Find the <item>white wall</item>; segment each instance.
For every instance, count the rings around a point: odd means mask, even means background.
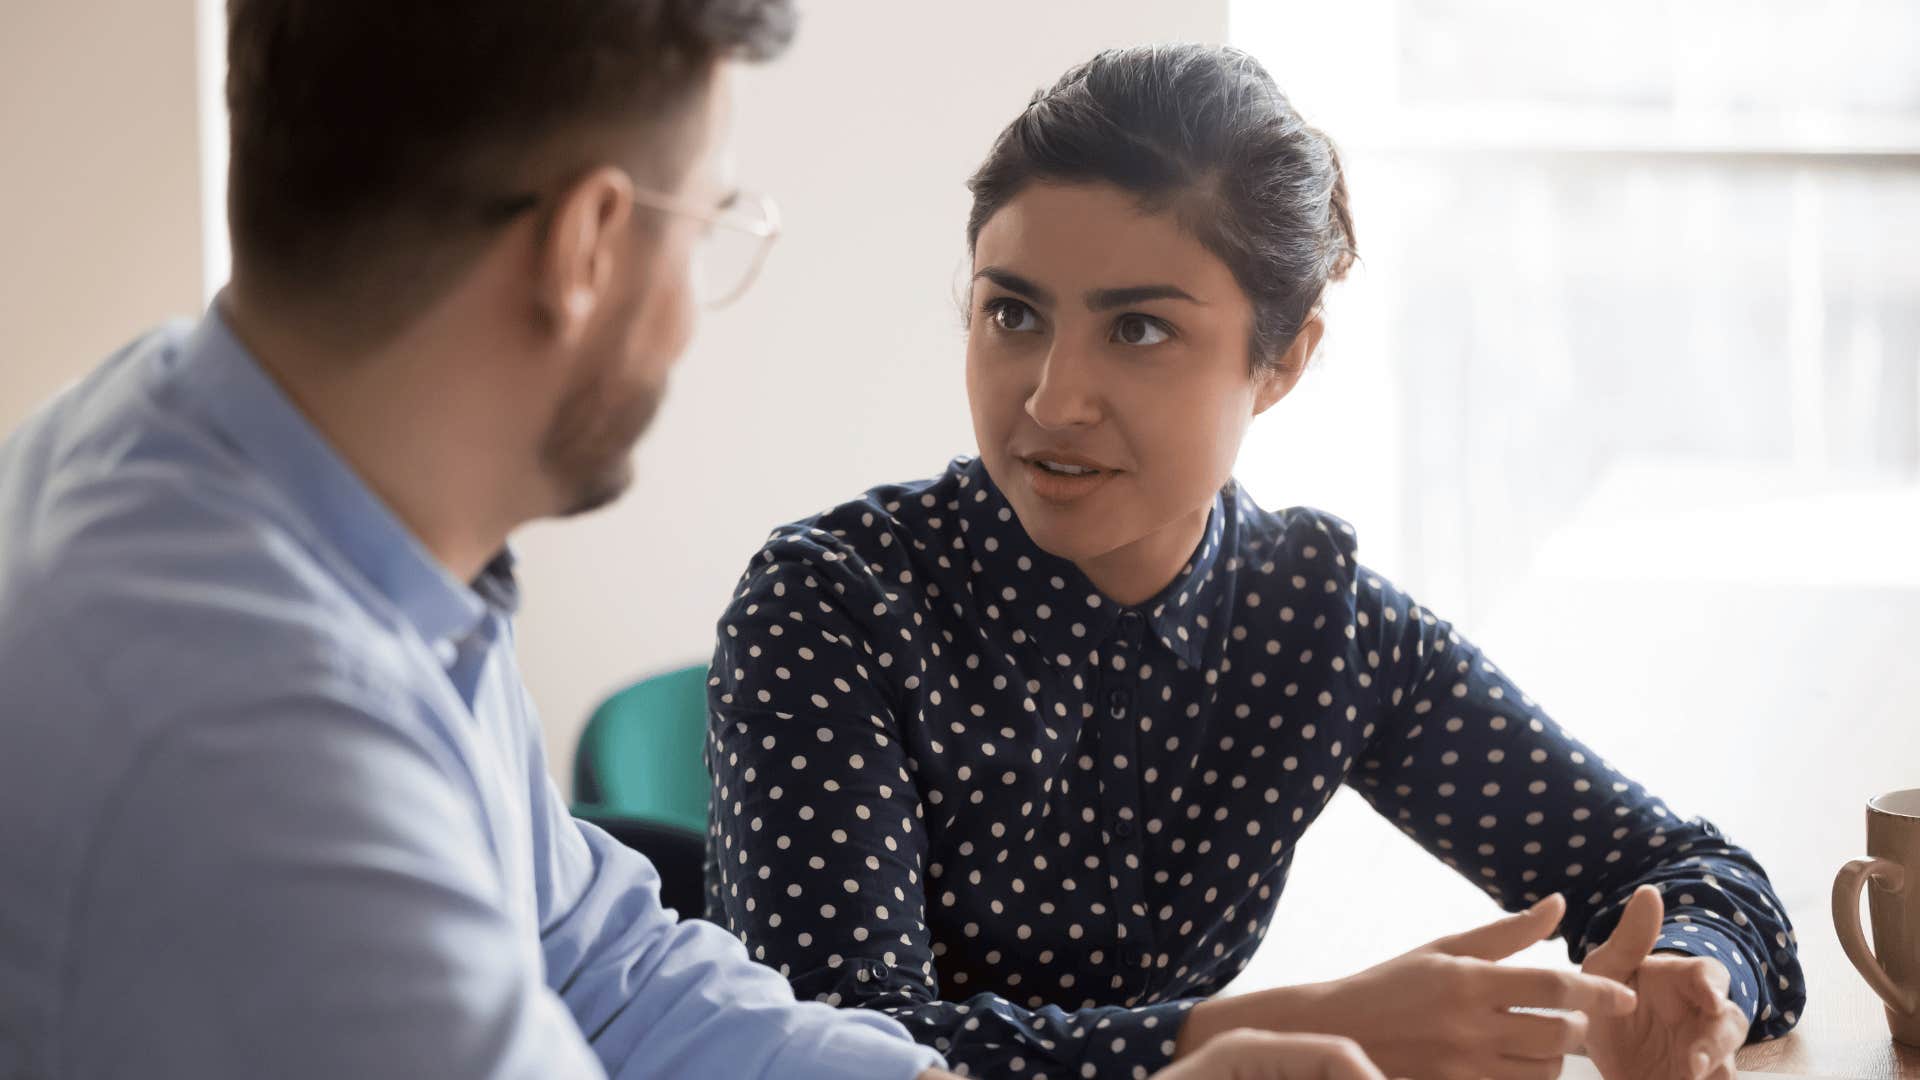
[[[61,386],[87,371],[110,351],[163,317],[197,311],[201,293],[199,166],[196,121],[194,0],[6,0],[0,11],[0,329],[6,336],[0,359],[0,433],[6,432]]]
[[[927,476],[973,445],[964,394],[957,285],[964,268],[965,178],[1034,90],[1103,47],[1157,40],[1225,41],[1227,0],[980,0],[964,5],[878,0],[823,0],[805,5],[800,38],[782,61],[747,73],[738,99],[736,141],[741,181],[776,196],[788,226],[759,284],[738,306],[709,318],[678,373],[670,400],[639,453],[639,481],[622,503],[591,518],[530,528],[519,540],[527,601],[520,624],[521,656],[530,688],[543,710],[554,771],[563,781],[585,716],[605,694],[641,675],[709,656],[714,625],[741,570],[771,527],[845,500],[875,484]]]

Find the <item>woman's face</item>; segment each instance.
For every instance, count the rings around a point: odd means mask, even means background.
[[[1167,584],[1198,543],[1214,493],[1227,481],[1248,423],[1292,388],[1291,376],[1250,371],[1251,306],[1227,267],[1166,213],[1144,213],[1133,195],[1103,184],[1065,185],[1030,184],[982,226],[975,245],[966,374],[974,428],[983,462],[1039,547],[1078,563],[1101,588],[1125,604],[1141,602]]]

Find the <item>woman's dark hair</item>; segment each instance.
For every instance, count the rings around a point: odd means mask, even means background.
[[[967,227],[970,250],[988,219],[1032,183],[1107,183],[1133,194],[1150,210],[1173,209],[1189,232],[1228,266],[1253,307],[1252,355],[1255,368],[1275,364],[1318,304],[1327,283],[1342,278],[1356,257],[1354,233],[1340,161],[1332,141],[1302,119],[1256,59],[1235,48],[1182,43],[1109,50],[1068,71],[1050,88],[1035,94],[1026,110],[1008,125],[968,184],[975,199]]]

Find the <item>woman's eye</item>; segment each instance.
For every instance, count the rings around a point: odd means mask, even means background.
[[[1120,317],[1115,323],[1112,339],[1119,343],[1132,346],[1147,346],[1161,343],[1172,338],[1169,329],[1159,318],[1137,314],[1128,314]]]
[[[1022,333],[1037,330],[1037,316],[1029,306],[1019,301],[1005,298],[989,302],[988,313],[997,328],[1007,332]]]

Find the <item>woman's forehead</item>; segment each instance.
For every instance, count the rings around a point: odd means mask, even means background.
[[[1223,300],[1239,291],[1228,268],[1190,233],[1171,210],[1147,210],[1134,194],[1106,184],[1033,184],[1021,191],[984,224],[975,243],[974,268],[999,267],[1054,290],[1067,292],[1155,283],[1172,284],[1201,299]]]

